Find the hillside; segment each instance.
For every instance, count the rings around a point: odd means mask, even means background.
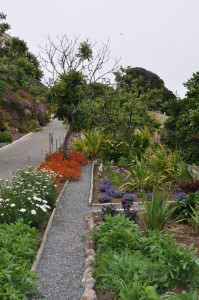
[[[38,130],[49,122],[49,113],[45,105],[40,103],[36,103],[33,98],[26,92],[22,90],[18,90],[17,92],[9,91],[6,92],[4,97],[0,104],[0,132],[4,132],[7,131],[11,133],[13,141],[25,133],[31,131]]]
[[[25,133],[39,129],[49,122],[49,113],[43,101],[45,100],[45,93],[47,89],[41,82],[43,74],[40,68],[39,62],[36,56],[29,51],[25,41],[21,40],[17,37],[12,37],[5,32],[10,28],[10,24],[5,23],[6,15],[0,13],[0,143],[9,142],[18,138]]]

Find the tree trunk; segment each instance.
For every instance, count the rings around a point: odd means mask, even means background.
[[[74,114],[72,114],[71,117],[72,119],[70,124],[69,125],[69,129],[65,136],[63,146],[63,159],[67,159],[68,149],[68,142],[71,135],[74,130],[75,125],[75,121]]]

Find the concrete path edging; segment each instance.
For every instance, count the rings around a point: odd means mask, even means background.
[[[95,161],[92,162],[91,178],[90,192],[89,201],[89,205],[92,206],[93,191],[93,187],[94,177],[94,171]]]
[[[7,145],[4,146],[0,148],[0,150],[7,148],[19,142],[25,138],[33,134],[33,132],[31,132],[27,134],[16,140],[12,142]]]

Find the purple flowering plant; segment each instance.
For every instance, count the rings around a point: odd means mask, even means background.
[[[115,187],[111,186],[109,186],[106,191],[107,195],[111,196],[115,197],[113,196],[117,193],[117,189]]]
[[[106,194],[102,195],[101,194],[98,198],[98,201],[102,203],[106,203],[111,202],[111,196],[110,196]]]
[[[109,179],[104,179],[100,185],[99,184],[98,190],[101,192],[106,192],[108,189],[109,187],[110,189],[111,183]]]
[[[185,198],[186,198],[186,197],[188,194],[184,192],[180,192],[176,194],[176,199],[181,200]]]

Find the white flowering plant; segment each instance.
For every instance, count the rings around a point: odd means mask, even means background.
[[[23,219],[24,222],[29,224],[32,226],[39,227],[45,220],[48,216],[48,214],[54,207],[56,196],[56,191],[54,179],[56,176],[53,172],[45,169],[37,170],[31,167],[27,167],[17,171],[11,182],[5,179],[0,180],[0,223],[12,223],[19,219]]]

